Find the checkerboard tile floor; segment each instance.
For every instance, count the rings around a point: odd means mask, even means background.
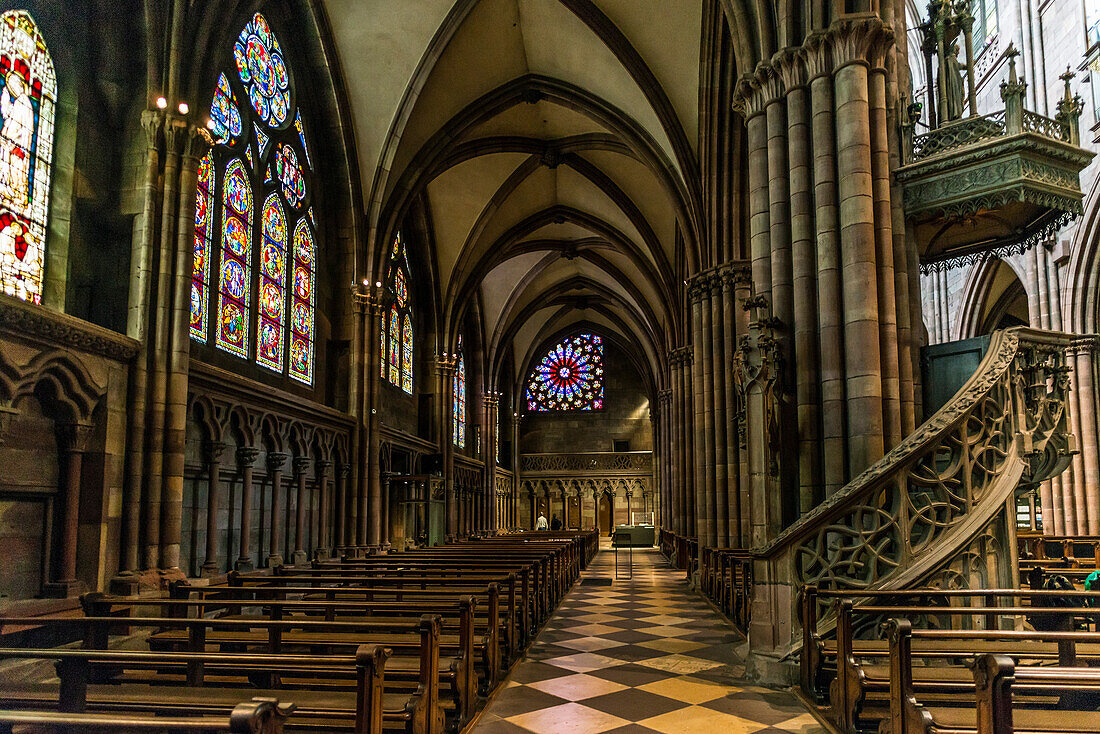
[[[604,548],[561,605],[471,730],[476,734],[675,734],[775,732],[781,734],[816,734],[824,731],[793,695],[753,686],[744,681],[744,643],[739,635],[699,597],[687,589],[683,573],[672,569],[657,550],[634,550],[633,581],[615,581],[609,586],[584,581],[614,578],[614,554]]]

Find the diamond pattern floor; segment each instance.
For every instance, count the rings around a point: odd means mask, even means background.
[[[584,579],[609,579],[614,577],[614,553],[603,548],[556,612],[471,730],[477,734],[683,734],[776,732],[782,734],[816,734],[824,731],[793,695],[753,686],[743,680],[744,642],[728,623],[686,587],[682,572],[673,570],[656,550],[634,550],[633,581],[616,581],[611,585],[585,584]]]

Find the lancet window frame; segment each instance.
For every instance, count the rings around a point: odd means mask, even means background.
[[[415,345],[414,300],[412,288],[412,273],[403,236],[397,231],[392,242],[386,278],[386,288],[392,297],[389,307],[383,311],[380,329],[380,379],[409,395],[414,394],[415,368]]]
[[[293,74],[279,40],[263,15],[256,12],[235,39],[232,60],[216,79],[208,126],[215,142],[200,162],[196,197],[190,333],[192,340],[259,366],[262,370],[311,388],[316,380],[317,260],[319,236],[313,211],[315,177],[302,106],[296,98]]]
[[[533,413],[592,412],[603,410],[605,393],[604,342],[602,337],[592,332],[578,332],[559,339],[548,348],[542,351],[532,366],[525,383],[524,397],[527,411]]]
[[[0,162],[0,260],[0,291],[33,304],[41,304],[45,279],[45,265],[57,103],[57,78],[53,60],[40,29],[28,10],[14,9],[0,14]]]

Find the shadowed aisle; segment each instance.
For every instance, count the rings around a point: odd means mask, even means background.
[[[476,734],[534,733],[541,734],[643,734],[647,732],[748,734],[752,732],[797,732],[808,734],[824,731],[793,695],[758,687],[742,682],[744,643],[740,635],[697,595],[688,591],[683,572],[672,569],[656,549],[634,550],[633,581],[614,581],[614,553],[606,548],[599,553],[472,729]]]

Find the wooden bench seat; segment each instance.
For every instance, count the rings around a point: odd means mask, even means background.
[[[442,729],[442,713],[432,701],[432,690],[411,697],[382,695],[388,650],[374,645],[361,647],[353,657],[329,657],[281,655],[265,656],[200,653],[154,653],[138,651],[67,649],[0,649],[0,659],[35,659],[56,661],[58,677],[56,682],[14,684],[9,682],[0,687],[0,706],[17,709],[54,710],[65,714],[86,712],[155,714],[171,716],[220,715],[232,711],[241,700],[261,695],[266,698],[290,697],[291,691],[284,689],[263,690],[253,687],[206,687],[132,684],[90,683],[103,670],[114,672],[152,667],[185,669],[209,665],[244,673],[272,668],[295,669],[304,675],[325,666],[343,666],[356,670],[356,688],[351,693],[312,695],[300,703],[286,726],[291,729],[303,728],[303,719],[326,720],[333,730],[369,734],[378,734],[385,729],[417,734],[438,734]]]
[[[253,698],[234,706],[228,717],[200,716],[174,717],[141,715],[133,713],[120,714],[66,713],[51,711],[0,710],[0,734],[51,732],[155,732],[159,734],[179,732],[183,734],[260,734],[279,734],[283,732],[285,719],[294,709],[293,705],[280,704],[277,699]]]
[[[908,619],[892,619],[886,625],[891,647],[888,712],[878,727],[881,734],[1004,734],[1031,732],[1038,734],[1098,734],[1100,730],[1100,671],[1095,668],[1040,666],[1017,667],[1010,657],[991,654],[980,655],[970,664],[971,684],[967,692],[956,695],[947,707],[933,702],[914,685],[914,670],[910,653],[914,636],[935,636],[939,631],[918,630],[915,634]],[[1058,708],[1022,708],[1019,693],[1029,691],[1056,695]]]
[[[353,683],[346,692],[327,691],[352,701],[325,708],[324,701],[311,694],[308,701],[299,699],[299,710],[305,715],[314,712],[356,722],[353,727],[338,723],[346,731],[380,731],[383,725],[412,734],[442,734],[445,714],[439,700],[438,674],[425,672],[438,670],[438,617],[421,620],[420,677],[413,693],[386,684],[386,663],[392,650],[376,644],[360,645],[353,655],[312,655],[192,652],[179,653],[120,650],[68,649],[36,650],[0,648],[0,659],[41,659],[58,661],[59,684],[0,685],[0,706],[23,708],[56,699],[60,711],[79,712],[86,710],[89,689],[103,694],[93,700],[95,710],[111,710],[112,695],[116,698],[124,691],[140,691],[149,701],[125,699],[127,704],[143,704],[142,711],[159,711],[171,715],[191,713],[194,709],[175,707],[150,691],[178,690],[182,702],[212,701],[213,691],[219,691],[215,713],[243,689],[256,696],[262,689],[257,683],[279,683],[278,676],[291,674],[304,678],[344,675]],[[152,685],[148,676],[143,682],[134,680],[135,672],[151,671],[158,676],[174,673],[185,681],[186,686]],[[269,690],[275,695],[292,698],[294,687],[281,685]],[[115,619],[78,620],[65,617],[65,623],[80,622],[95,624],[118,623]],[[197,620],[162,620],[177,623]],[[118,677],[129,670],[129,678]],[[213,673],[208,681],[206,671]]]

